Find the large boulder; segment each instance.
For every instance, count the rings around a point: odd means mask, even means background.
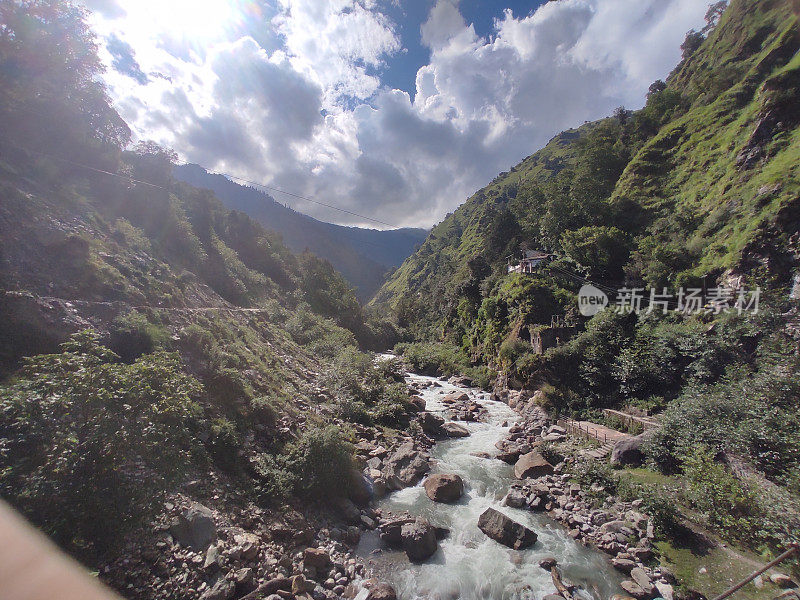
[[[454,422],[447,422],[442,425],[442,430],[445,435],[452,438],[457,438],[466,437],[470,435],[469,431],[464,426]]]
[[[403,525],[401,529],[401,534],[403,547],[409,559],[414,562],[419,562],[425,560],[435,553],[438,548],[438,544],[435,530],[428,521],[422,518],[418,518],[414,521]]]
[[[636,466],[641,465],[645,459],[642,449],[643,444],[646,441],[645,434],[621,439],[614,445],[611,456],[611,464],[615,465]]]
[[[396,600],[397,598],[396,593],[393,587],[385,583],[379,583],[371,587],[367,595],[366,600]]]
[[[515,475],[518,479],[533,478],[538,478],[547,475],[553,474],[554,468],[538,451],[532,451],[519,457],[515,465],[514,470]]]
[[[430,499],[436,502],[448,503],[454,502],[460,498],[463,493],[464,489],[463,481],[461,477],[455,474],[433,474],[428,477],[424,483],[426,493]]]
[[[402,545],[402,527],[408,523],[413,523],[414,519],[410,518],[401,518],[382,523],[378,528],[379,537],[388,545],[398,547]]]
[[[190,507],[184,510],[171,524],[170,533],[178,543],[197,551],[205,551],[216,537],[216,528],[213,518],[213,512],[208,508],[198,503],[193,503]]]
[[[443,418],[430,412],[424,411],[419,413],[418,417],[418,421],[424,433],[434,437],[443,435],[443,431],[442,427],[445,422]]]
[[[366,506],[372,498],[373,493],[370,485],[363,473],[355,468],[351,468],[349,475],[349,487],[348,494],[350,499],[358,506]]]
[[[415,485],[423,475],[430,470],[430,464],[428,455],[415,449],[411,440],[402,445],[391,455],[384,462],[384,471],[388,483],[393,487],[392,483],[400,484],[400,487]]]
[[[536,533],[521,524],[492,508],[488,508],[479,518],[478,523],[478,527],[489,537],[502,544],[517,550],[529,547],[535,543],[537,539]]]

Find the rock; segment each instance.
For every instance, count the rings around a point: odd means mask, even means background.
[[[291,589],[292,583],[290,579],[285,577],[278,577],[269,580],[260,586],[259,587],[260,592],[264,595],[267,596],[274,594],[279,590],[287,591]]]
[[[247,567],[239,569],[234,572],[234,577],[233,581],[236,589],[237,594],[241,595],[246,594],[255,589],[254,574],[253,568]]]
[[[361,515],[360,511],[351,500],[341,497],[333,499],[333,502],[335,506],[341,514],[345,521],[352,524],[360,524],[360,519]]]
[[[453,422],[447,422],[442,425],[442,429],[445,435],[452,438],[460,438],[469,436],[470,434],[466,427],[457,423]]]
[[[528,501],[527,496],[524,491],[518,488],[511,488],[506,496],[504,500],[504,505],[514,508],[522,508],[526,506]]]
[[[306,548],[303,553],[303,564],[323,569],[330,566],[331,560],[328,552],[320,548]]]
[[[396,600],[397,598],[396,593],[393,587],[385,583],[379,583],[371,587],[366,597],[366,600]]]
[[[223,578],[219,578],[213,586],[207,589],[200,597],[201,600],[228,600],[234,596],[235,592],[235,587],[234,583]]]
[[[769,577],[770,581],[777,586],[783,588],[788,588],[797,587],[790,577],[782,573],[776,572],[770,574]]]
[[[403,525],[401,529],[401,534],[403,547],[410,561],[418,562],[425,560],[435,553],[438,548],[438,544],[434,528],[424,519],[418,518],[414,521]]]
[[[291,590],[292,594],[296,596],[309,592],[313,590],[315,586],[312,582],[308,582],[303,575],[299,574],[291,577]]]
[[[630,573],[631,579],[642,589],[647,596],[651,596],[655,592],[655,588],[650,578],[644,570],[640,567],[634,567]]]
[[[415,519],[407,518],[402,518],[400,519],[395,519],[381,524],[378,528],[379,537],[388,545],[398,547],[402,545],[402,526],[408,523],[412,523]]]
[[[372,490],[364,475],[358,470],[354,468],[350,470],[349,479],[349,497],[357,506],[366,506],[370,501],[372,497]]]
[[[641,587],[634,582],[629,580],[621,582],[620,587],[634,598],[640,600],[646,600],[650,596],[643,591]]]
[[[626,574],[630,574],[631,570],[636,567],[636,562],[632,560],[623,558],[614,558],[611,562],[614,567],[618,570]]]
[[[518,479],[535,478],[553,474],[553,467],[538,451],[532,451],[521,456],[517,461],[514,468],[515,475]]]
[[[455,393],[446,395],[442,398],[442,402],[450,404],[450,403],[469,402],[469,397],[467,393]]]
[[[400,446],[393,454],[388,457],[384,463],[385,472],[387,477],[387,485],[392,489],[400,489],[400,487],[415,485],[423,475],[430,470],[430,464],[427,456],[414,448],[412,440]],[[394,488],[395,485],[399,485],[399,487]]]
[[[654,584],[657,591],[661,598],[665,600],[674,600],[674,589],[672,585],[659,581]]]
[[[430,412],[425,411],[418,414],[418,421],[423,431],[427,434],[433,436],[439,436],[443,434],[442,426],[444,425],[444,419],[441,417]]]
[[[644,434],[639,435],[622,439],[616,442],[613,448],[611,456],[611,465],[621,465],[640,466],[644,461],[644,455],[641,449],[646,439]]]
[[[545,570],[549,571],[558,564],[556,557],[545,557],[539,561],[539,566]]]
[[[559,594],[547,594],[541,599],[544,600],[564,600],[564,597]]]
[[[492,508],[488,508],[479,518],[478,522],[478,526],[487,536],[504,545],[519,550],[533,545],[537,539],[536,533],[521,524]]]
[[[432,474],[424,481],[424,486],[426,493],[430,499],[436,502],[448,503],[454,502],[460,498],[464,490],[463,481],[461,477],[455,474]]]
[[[170,532],[175,540],[182,545],[197,551],[204,551],[216,537],[216,528],[213,518],[213,512],[208,508],[198,503],[194,503],[174,520],[170,527]]]
[[[207,570],[221,567],[222,559],[219,545],[217,544],[215,545],[210,545],[207,550],[205,560],[203,565],[203,569]]]

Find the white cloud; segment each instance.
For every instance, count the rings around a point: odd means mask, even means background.
[[[460,14],[454,0],[438,0],[419,33],[431,52],[431,62],[417,71],[415,97],[381,86],[377,73],[385,60],[400,49],[395,27],[371,0],[285,0],[245,28],[219,27],[220,34],[202,44],[189,44],[190,32],[166,37],[168,22],[159,30],[136,22],[140,0],[119,0],[125,17],[98,19],[98,27],[105,36],[115,33],[128,43],[148,82],[112,70],[106,75],[118,108],[137,133],[173,146],[185,159],[276,186],[397,225],[431,225],[492,178],[539,148],[558,131],[607,115],[617,106],[640,107],[650,82],[665,75],[679,61],[679,46],[687,29],[700,26],[706,8],[704,0],[562,0],[545,4],[531,15],[517,19],[508,11],[496,23],[492,38],[482,40]],[[332,210],[290,199],[294,206],[322,219],[351,223],[357,220]]]

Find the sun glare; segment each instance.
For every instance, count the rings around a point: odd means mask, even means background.
[[[195,41],[209,41],[222,35],[226,28],[234,19],[238,0],[135,0],[129,4],[128,15],[132,26],[163,31],[176,37],[183,37]]]

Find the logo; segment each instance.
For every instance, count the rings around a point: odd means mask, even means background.
[[[579,311],[583,316],[590,317],[595,315],[605,308],[609,302],[608,296],[602,291],[592,285],[586,284],[581,287],[578,293],[578,303]]]

